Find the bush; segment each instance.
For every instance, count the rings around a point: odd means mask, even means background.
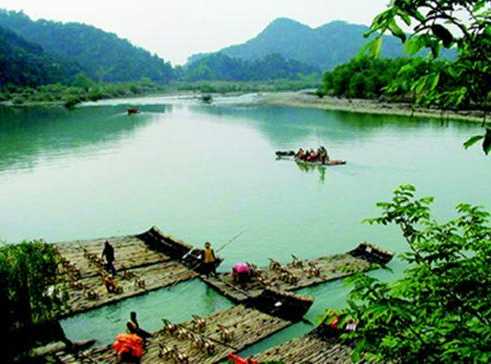
[[[401,257],[409,264],[403,278],[390,284],[362,274],[354,278],[355,288],[350,294],[348,316],[359,323],[357,330],[346,336],[349,342],[355,339],[354,361],[392,363],[489,363],[491,359],[491,277],[489,266],[491,255],[491,237],[490,214],[481,208],[463,204],[457,206],[458,216],[448,222],[440,223],[432,219],[430,208],[433,198],[415,198],[415,187],[405,184],[396,190],[392,201],[377,204],[384,211],[380,217],[367,222],[386,225],[394,224],[399,226],[410,250]]]
[[[74,97],[69,97],[69,98],[65,100],[64,105],[67,109],[72,109],[77,105],[83,101],[80,97],[76,96],[72,96]]]
[[[24,97],[20,96],[16,96],[12,101],[14,105],[20,105],[24,104],[26,100],[25,99]]]

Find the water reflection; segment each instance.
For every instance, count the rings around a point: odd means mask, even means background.
[[[103,150],[120,141],[132,137],[136,131],[154,121],[156,115],[170,111],[172,106],[158,105],[148,105],[141,107],[141,113],[128,117],[127,112],[128,105],[118,105],[113,107],[79,107],[72,111],[59,107],[42,107],[22,108],[0,107],[0,172],[9,168],[20,169],[32,169],[40,160],[54,156],[80,153],[85,150]]]
[[[305,163],[300,163],[302,162],[295,161],[296,166],[297,165],[298,169],[307,174],[318,173],[319,175],[319,179],[320,183],[324,184],[326,177],[326,167],[318,165],[314,165]]]
[[[443,127],[461,131],[467,131],[471,132],[476,129],[476,124],[462,121],[450,121],[444,118],[440,119],[420,117],[413,117],[397,115],[379,115],[326,110],[310,108],[301,108],[282,106],[259,106],[255,105],[243,106],[231,106],[212,105],[208,106],[192,106],[193,112],[209,114],[217,116],[228,122],[232,120],[239,121],[246,121],[251,124],[268,139],[273,147],[278,148],[286,145],[297,147],[304,141],[308,141],[314,145],[325,143],[326,145],[350,142],[369,142],[388,129],[392,132],[403,134],[423,129],[441,132]],[[281,119],[281,126],[276,122]],[[281,132],[277,131],[281,127]],[[349,129],[350,133],[345,132]]]

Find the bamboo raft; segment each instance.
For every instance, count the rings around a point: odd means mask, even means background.
[[[363,243],[348,253],[323,257],[311,260],[303,260],[293,257],[293,261],[285,265],[271,259],[269,267],[260,269],[251,264],[254,268],[254,273],[248,283],[235,283],[231,273],[220,273],[217,277],[201,278],[207,283],[232,301],[240,303],[260,295],[266,287],[280,291],[293,291],[349,276],[361,272],[376,268],[380,264],[387,264],[392,258],[393,254],[367,243]]]
[[[66,308],[62,315],[64,317],[116,302],[120,300],[195,278],[199,274],[178,261],[181,254],[191,251],[191,246],[163,234],[155,227],[142,234],[84,241],[64,242],[55,244],[62,262],[60,280],[66,287],[68,296]],[[103,276],[107,275],[101,255],[105,241],[109,241],[115,251],[115,267],[118,273],[114,279],[118,291],[110,294],[103,283]]]
[[[162,363],[181,364],[207,364],[218,363],[225,359],[230,352],[238,352],[283,329],[292,324],[292,322],[275,317],[244,305],[238,305],[226,310],[220,311],[206,318],[204,327],[197,325],[196,319],[176,325],[178,329],[171,334],[168,324],[148,340],[141,363],[158,364]],[[58,353],[57,358],[62,363],[71,364],[94,363],[117,363],[116,356],[111,346],[105,348],[88,350],[77,355],[65,352]],[[186,357],[188,361],[179,361],[172,357],[167,351],[177,352]],[[208,343],[206,349],[203,343]]]
[[[266,362],[281,362],[285,364],[345,364],[352,363],[351,356],[351,347],[343,345],[333,340],[327,340],[321,337],[314,332],[303,337],[295,339],[274,347],[254,357],[261,363]]]

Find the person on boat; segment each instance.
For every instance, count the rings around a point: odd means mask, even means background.
[[[305,152],[303,148],[300,148],[295,155],[296,158],[303,160],[305,157]]]
[[[318,151],[319,159],[322,164],[327,164],[328,161],[329,163],[329,159],[330,159],[326,149],[324,146],[321,146]]]
[[[214,251],[211,246],[211,242],[206,242],[202,257],[202,269],[205,275],[209,278],[210,274],[216,275],[216,257]]]
[[[317,161],[318,157],[318,152],[313,149],[311,149],[309,153],[309,156],[307,160],[311,162],[313,162]]]
[[[116,270],[114,266],[115,256],[114,249],[112,245],[107,241],[104,244],[104,248],[102,253],[101,258],[105,258],[106,264],[106,270],[114,276],[116,275]]]
[[[140,328],[137,318],[137,316],[136,312],[132,311],[130,314],[130,319],[127,323],[127,327],[130,333],[133,333],[145,340],[149,338],[153,335],[144,330]]]
[[[234,282],[239,283],[244,283],[248,282],[251,276],[251,268],[248,263],[241,262],[235,263],[232,269],[232,277]]]

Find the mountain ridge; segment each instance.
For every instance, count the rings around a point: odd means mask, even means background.
[[[320,68],[324,70],[331,69],[340,64],[345,63],[358,54],[361,48],[367,41],[363,34],[370,28],[368,26],[337,20],[329,22],[314,28],[290,18],[283,17],[275,19],[254,37],[243,43],[229,46],[212,53],[222,53],[230,57],[248,60],[255,60],[271,54],[279,54],[287,59],[291,59]],[[397,38],[390,36],[384,36],[384,43],[381,54],[386,57],[393,57],[404,56],[403,46]],[[197,53],[188,59],[189,64],[211,53]]]

